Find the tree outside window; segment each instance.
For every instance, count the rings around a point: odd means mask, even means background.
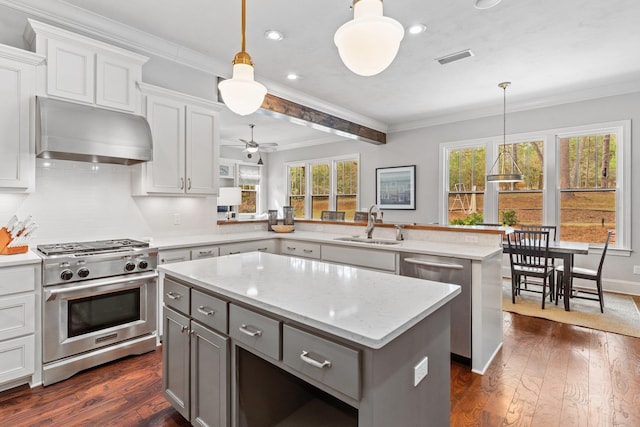
[[[560,235],[562,240],[599,243],[604,243],[609,230],[616,231],[617,165],[617,133],[595,133],[597,134],[566,136],[559,139],[560,221]]]
[[[320,219],[322,211],[336,210],[345,212],[345,219],[353,219],[358,203],[359,162],[356,154],[347,157],[320,159],[298,162],[287,165],[288,181],[288,196],[289,204],[294,207],[295,218],[307,218]]]
[[[248,165],[244,165],[240,164],[238,167],[238,185],[241,189],[241,203],[238,207],[238,212],[241,214],[254,214],[258,213],[259,203],[258,204],[259,196],[258,198],[261,171],[260,170],[260,166]]]
[[[449,150],[448,217],[448,223],[472,224],[483,223],[485,182],[485,161],[486,151],[484,146]]]

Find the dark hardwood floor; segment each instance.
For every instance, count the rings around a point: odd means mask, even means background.
[[[640,339],[577,327],[510,313],[504,313],[504,346],[484,376],[474,374],[464,365],[452,363],[451,380],[451,426],[629,426],[640,427]],[[161,392],[161,351],[157,350],[146,355],[128,358],[81,373],[68,380],[46,387],[29,388],[25,386],[0,393],[0,426],[186,426],[190,425],[163,399]]]

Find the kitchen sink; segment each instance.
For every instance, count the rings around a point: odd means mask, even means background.
[[[360,237],[354,236],[356,237],[342,237],[336,238],[333,240],[341,241],[359,243],[371,244],[384,245],[396,245],[402,243],[399,241],[388,239],[371,238],[371,239],[364,237]]]

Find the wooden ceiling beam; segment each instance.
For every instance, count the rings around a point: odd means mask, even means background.
[[[304,125],[320,130],[347,138],[358,140],[378,145],[386,144],[386,133],[375,130],[367,127],[323,112],[279,97],[268,93],[265,97],[264,101],[258,113],[290,121],[293,123]]]

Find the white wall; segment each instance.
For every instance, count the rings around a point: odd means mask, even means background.
[[[75,241],[109,238],[135,238],[187,234],[208,234],[216,232],[216,197],[131,197],[131,170],[126,166],[66,161],[48,161],[38,160],[36,175],[36,191],[31,194],[14,194],[0,193],[0,223],[4,224],[15,213],[22,219],[31,214],[39,226],[33,244],[48,242]],[[180,225],[174,225],[175,214],[179,215]],[[52,166],[43,166],[50,162]]]
[[[385,221],[426,223],[438,221],[438,151],[440,143],[486,137],[502,136],[502,115],[447,124],[390,134],[386,145],[380,146],[356,142],[346,142],[270,154],[268,169],[270,191],[269,207],[279,207],[285,200],[284,162],[324,157],[357,152],[361,152],[361,206],[367,206],[375,200],[375,169],[379,167],[416,165],[416,211],[385,211]],[[507,114],[507,133],[516,133],[629,119],[634,123],[640,123],[640,93],[628,94]],[[635,250],[630,257],[613,254],[607,258],[604,269],[605,288],[640,294],[640,276],[633,274],[633,265],[640,265],[640,254]],[[632,237],[631,242],[632,248],[640,248],[640,221],[633,213],[640,212],[640,197],[632,197]],[[640,146],[640,133],[632,131],[632,164],[640,164],[640,150],[634,148]],[[576,262],[584,267],[595,268],[600,256],[596,253],[578,258]],[[640,186],[640,169],[631,170],[632,196],[638,193]]]

